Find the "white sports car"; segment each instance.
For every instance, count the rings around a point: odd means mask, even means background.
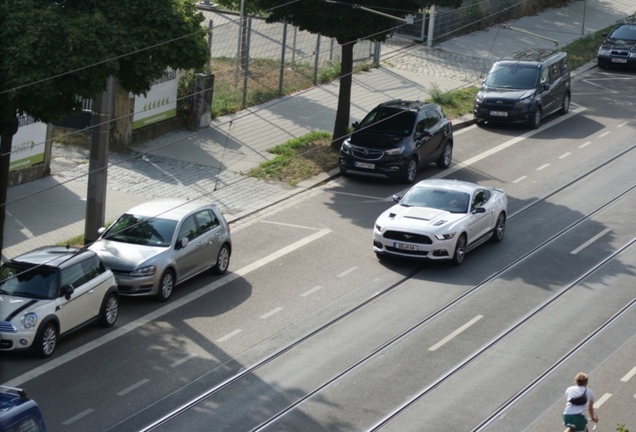
[[[399,203],[381,214],[376,221],[373,234],[373,250],[379,256],[387,255],[435,260],[451,260],[454,265],[461,265],[467,252],[488,240],[500,242],[504,236],[507,213],[507,197],[503,190],[457,180],[424,180],[416,184],[402,197],[394,195],[393,200]]]

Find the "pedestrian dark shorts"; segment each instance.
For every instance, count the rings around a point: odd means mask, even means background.
[[[565,415],[564,413],[563,417],[564,425],[566,426],[570,425],[574,425],[577,431],[586,431],[587,420],[585,416],[580,414],[574,415]]]

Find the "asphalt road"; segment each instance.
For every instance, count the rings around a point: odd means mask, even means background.
[[[2,382],[26,387],[42,408],[51,431],[134,431],[143,427],[344,312],[373,297],[372,302],[259,369],[244,380],[168,423],[162,430],[251,430],[274,414],[302,400],[267,430],[367,430],[419,393],[423,393],[382,430],[475,430],[510,399],[516,402],[484,426],[483,430],[559,430],[564,390],[581,369],[591,374],[590,384],[599,399],[602,430],[614,430],[616,423],[636,424],[633,402],[636,384],[630,373],[633,369],[635,311],[629,309],[595,336],[594,332],[635,298],[633,287],[636,252],[632,245],[616,256],[612,255],[635,238],[632,217],[636,199],[634,178],[636,130],[636,74],[597,71],[575,84],[570,114],[550,117],[538,132],[515,127],[467,128],[456,135],[455,164],[444,172],[432,166],[421,171],[419,178],[441,177],[462,179],[505,188],[509,196],[509,218],[505,240],[500,244],[487,244],[472,252],[460,268],[436,264],[377,260],[371,249],[371,227],[377,215],[391,204],[390,195],[406,190],[402,185],[381,179],[342,177],[238,223],[231,229],[235,246],[229,273],[221,278],[204,274],[178,288],[172,301],[164,305],[141,299],[124,299],[119,323],[110,331],[92,327],[61,341],[54,359],[43,361],[13,354],[3,357]],[[397,336],[401,339],[373,356],[373,351]],[[576,351],[569,352],[592,335],[591,340]],[[343,370],[360,361],[359,365],[343,375]],[[400,335],[422,321],[412,332]]]

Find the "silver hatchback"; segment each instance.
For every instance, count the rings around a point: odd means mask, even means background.
[[[232,250],[229,226],[222,214],[214,204],[202,200],[190,201],[179,199],[161,199],[136,206],[117,219],[109,228],[100,230],[101,234],[97,241],[90,247],[115,274],[120,294],[134,296],[154,296],[163,303],[169,299],[176,285],[210,268],[216,274],[222,274],[227,271]]]

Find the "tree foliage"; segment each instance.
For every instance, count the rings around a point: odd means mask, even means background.
[[[17,116],[26,114],[45,122],[56,120],[80,108],[80,98],[94,98],[104,91],[109,77],[114,76],[123,88],[135,94],[143,94],[149,90],[153,81],[159,78],[167,67],[186,69],[203,68],[209,57],[205,30],[201,25],[203,18],[191,0],[0,0],[0,251],[2,245],[11,143],[17,127]]]

